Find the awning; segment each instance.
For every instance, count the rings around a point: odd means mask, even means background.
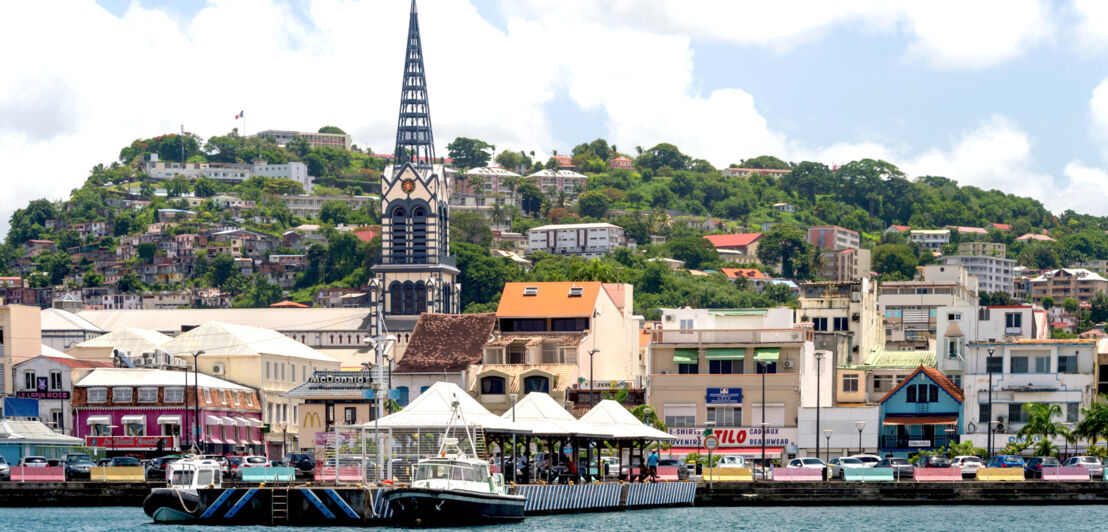
[[[209,443],[220,444],[224,442],[221,439],[210,435],[205,434],[202,438],[203,443]]]
[[[755,348],[755,362],[772,363],[777,363],[780,355],[780,348],[773,347],[775,348]]]
[[[709,360],[741,360],[745,358],[746,348],[707,348],[706,357]]]
[[[142,415],[127,415],[121,417],[121,423],[126,424],[146,424],[146,416]]]
[[[157,422],[159,425],[164,424],[170,424],[181,425],[181,415],[162,415],[157,418]]]
[[[211,415],[206,415],[206,424],[211,425],[223,425],[223,418],[219,416]]]
[[[720,448],[712,451],[712,455],[726,455],[741,456],[747,458],[761,458],[762,454],[762,448],[760,447],[734,447]],[[694,452],[706,456],[709,451],[703,447],[698,448],[694,447],[672,447],[667,450],[660,451],[661,454],[680,455],[686,455]],[[773,447],[767,446],[765,450],[766,457],[777,457],[781,455],[783,451],[783,447]]]
[[[697,349],[683,348],[674,349],[674,363],[679,364],[698,364],[699,353]]]
[[[262,445],[262,442],[258,440],[250,440],[250,442],[249,443],[253,445]]]
[[[237,420],[235,418],[231,417],[226,417],[226,416],[222,418],[224,421],[223,425],[228,426],[236,426],[239,424]]]
[[[240,426],[249,427],[250,427],[254,426],[250,418],[238,417],[234,418],[238,421]]]
[[[956,424],[958,420],[958,415],[928,416],[893,416],[887,416],[882,424],[889,425],[949,425]]]
[[[87,425],[106,425],[110,424],[110,416],[104,415],[100,415],[96,416],[90,416],[86,419]]]

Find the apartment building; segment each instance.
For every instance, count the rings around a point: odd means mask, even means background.
[[[832,352],[835,366],[861,363],[873,351],[882,347],[884,343],[882,318],[877,309],[877,284],[868,279],[844,282],[813,282],[801,284],[797,315],[800,323],[811,323],[814,334],[815,349]]]
[[[1027,339],[1045,339],[1049,337],[1048,317],[1045,310],[1028,305],[988,306],[969,305],[941,308],[936,314],[936,362],[934,366],[945,374],[959,387],[962,383],[962,375],[966,372],[967,345],[983,342],[1008,342]]]
[[[974,241],[962,242],[958,244],[958,255],[967,256],[983,256],[1003,258],[1006,257],[1006,245],[1002,243]]]
[[[546,225],[528,230],[528,248],[530,253],[541,251],[548,253],[576,255],[588,258],[599,257],[627,244],[624,228],[608,223],[582,223],[584,224]]]
[[[1050,297],[1058,304],[1068,298],[1074,298],[1080,303],[1089,302],[1098,293],[1108,293],[1108,279],[1086,269],[1077,269],[1066,268],[1046,272],[1030,280],[1031,300],[1040,305],[1045,297]]]
[[[919,350],[929,350],[931,341],[935,338],[938,310],[943,307],[970,306],[977,304],[977,279],[960,266],[929,265],[924,268],[923,280],[888,282],[882,284],[879,289],[878,304],[885,321],[886,347],[890,349]]]
[[[824,250],[837,250],[856,249],[860,248],[860,237],[858,232],[836,226],[813,226],[808,228],[807,237],[808,242]]]
[[[821,278],[825,280],[840,282],[848,282],[859,279],[870,277],[872,265],[870,249],[855,249],[825,250],[821,252],[821,261],[818,273]]]
[[[584,191],[588,179],[585,175],[569,170],[562,169],[556,170],[545,169],[527,176],[527,177],[536,183],[547,197],[552,197],[562,193],[572,196]]]
[[[280,200],[284,202],[293,215],[306,218],[317,218],[324,203],[331,201],[340,201],[344,203],[352,210],[357,210],[363,207],[380,201],[380,197],[372,196],[316,196],[299,195],[295,196],[279,196]]]
[[[781,177],[791,173],[791,170],[783,169],[766,169],[729,167],[721,170],[722,175],[726,177],[735,177],[748,178],[757,175],[768,177]]]
[[[926,249],[933,251],[941,251],[942,246],[950,243],[950,229],[939,229],[937,230],[910,230],[908,233],[908,241],[916,243]]]
[[[1013,296],[1015,291],[1014,280],[1014,269],[1017,261],[1003,258],[1003,254],[999,256],[981,255],[965,255],[947,256],[942,258],[942,263],[951,266],[961,266],[971,275],[977,278],[979,292],[995,293],[1000,292]]]
[[[289,142],[296,139],[303,139],[308,141],[312,148],[334,148],[349,151],[352,145],[352,140],[349,134],[308,132],[304,132],[285,130],[263,130],[252,136],[258,138],[272,138],[280,146],[284,146]]]

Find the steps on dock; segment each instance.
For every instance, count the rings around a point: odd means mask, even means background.
[[[288,488],[282,489],[278,488],[271,491],[271,516],[273,524],[288,523]]]

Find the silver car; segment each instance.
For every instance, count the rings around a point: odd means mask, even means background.
[[[1064,467],[1080,467],[1088,469],[1091,478],[1100,479],[1104,473],[1104,465],[1098,457],[1088,456],[1076,456],[1068,459],[1061,465]]]
[[[970,477],[975,477],[978,469],[984,467],[982,460],[976,456],[956,456],[952,461],[952,467],[961,468],[963,478]]]
[[[0,480],[10,480],[10,466],[7,462],[6,459],[0,456]]]
[[[834,457],[829,460],[828,465],[828,477],[832,479],[836,478],[845,479],[844,469],[863,469],[868,467],[865,463],[857,458],[849,457]]]

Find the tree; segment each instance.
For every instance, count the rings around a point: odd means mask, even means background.
[[[101,286],[104,282],[104,276],[96,271],[87,273],[83,277],[83,285],[86,287],[97,287]]]
[[[451,244],[451,252],[456,255],[459,272],[458,280],[465,288],[461,295],[461,308],[468,309],[475,304],[485,304],[498,301],[505,283],[519,279],[521,273],[518,267],[507,259],[490,257],[487,248],[467,242],[453,240]]]
[[[1054,299],[1050,296],[1045,296],[1042,300],[1041,304],[1045,310],[1050,310],[1055,304]]]
[[[705,264],[719,260],[719,253],[707,239],[696,236],[689,236],[674,239],[666,243],[666,249],[673,258],[684,261],[687,267],[693,269],[699,269]]]
[[[661,143],[641,153],[636,162],[636,166],[640,168],[652,170],[656,172],[662,168],[668,168],[671,170],[680,170],[687,169],[692,161],[691,157],[684,154],[674,145],[666,143]]]
[[[521,197],[521,206],[522,210],[532,216],[539,212],[545,198],[541,190],[534,183],[528,182],[524,182],[519,185],[518,192]]]
[[[1088,440],[1091,446],[1095,446],[1098,440],[1102,438],[1108,439],[1108,397],[1102,394],[1087,407],[1081,407],[1082,418],[1078,423],[1074,431],[1075,436]]]
[[[351,222],[354,213],[346,202],[339,200],[330,200],[323,203],[320,209],[319,218],[320,222],[335,225],[343,224]]]
[[[323,126],[317,131],[320,133],[339,134],[344,135],[347,133],[345,131],[335,126],[331,126],[327,125],[329,126]]]
[[[1057,404],[1027,403],[1022,406],[1023,411],[1028,413],[1028,422],[1018,431],[1017,436],[1030,440],[1030,436],[1041,436],[1043,443],[1036,450],[1036,456],[1051,456],[1055,454],[1052,442],[1055,436],[1066,430],[1064,424],[1053,419],[1062,417],[1062,407]]]
[[[789,286],[783,283],[774,282],[774,283],[767,284],[763,290],[763,295],[778,305],[785,305],[794,300],[795,298],[793,291]]]
[[[65,277],[71,272],[71,258],[65,251],[59,250],[54,252],[43,253],[37,256],[38,270],[44,272],[48,277],[50,284],[55,286],[63,284]]]
[[[811,246],[806,241],[806,236],[800,229],[790,225],[778,225],[760,239],[757,249],[758,258],[764,264],[770,265],[780,263],[783,277],[796,279],[798,270],[806,274],[810,271],[810,264],[805,264],[811,254]]]
[[[157,244],[153,242],[143,242],[138,244],[136,249],[138,258],[145,264],[151,264],[157,251]]]
[[[274,303],[281,301],[282,297],[282,292],[279,286],[269,282],[263,275],[255,274],[252,279],[248,289],[234,299],[233,304],[234,308],[264,308]]]
[[[466,242],[487,248],[491,245],[492,239],[492,234],[491,229],[483,216],[477,212],[460,212],[451,216],[450,225],[450,240],[456,242]]]
[[[1079,308],[1079,303],[1075,298],[1069,297],[1064,300],[1062,304],[1063,309],[1068,313],[1073,314],[1077,312]]]
[[[133,271],[127,271],[116,281],[115,285],[118,290],[123,293],[135,293],[142,292],[145,288],[142,282]]]
[[[888,280],[909,280],[915,277],[918,258],[910,246],[902,244],[883,244],[875,247],[872,258],[872,266],[874,271],[882,275]]]
[[[199,177],[193,184],[194,193],[198,197],[206,198],[215,195],[217,188],[217,183],[213,180],[206,177]]]
[[[607,283],[614,283],[619,282],[619,276],[617,270],[608,262],[599,258],[592,258],[586,262],[578,261],[573,262],[570,266],[569,276],[571,281],[591,281]]]
[[[611,206],[611,200],[603,194],[598,192],[589,192],[582,195],[578,200],[578,212],[583,217],[603,218]]]
[[[234,257],[225,253],[217,253],[210,261],[210,271],[209,269],[210,280],[213,285],[225,290],[232,285],[234,278],[240,274],[235,264]]]
[[[740,163],[740,167],[744,168],[761,169],[790,169],[790,164],[776,157],[768,155],[763,155],[753,158],[744,160]]]
[[[657,415],[657,411],[652,407],[648,405],[637,405],[629,411],[642,423],[661,431],[666,431],[667,428],[663,420]]]
[[[448,152],[450,158],[454,159],[455,166],[462,169],[467,169],[487,166],[491,156],[492,145],[480,140],[463,137],[458,137],[447,146]]]
[[[165,182],[167,196],[172,197],[179,197],[187,195],[191,190],[191,184],[188,178],[182,174],[178,174]]]

